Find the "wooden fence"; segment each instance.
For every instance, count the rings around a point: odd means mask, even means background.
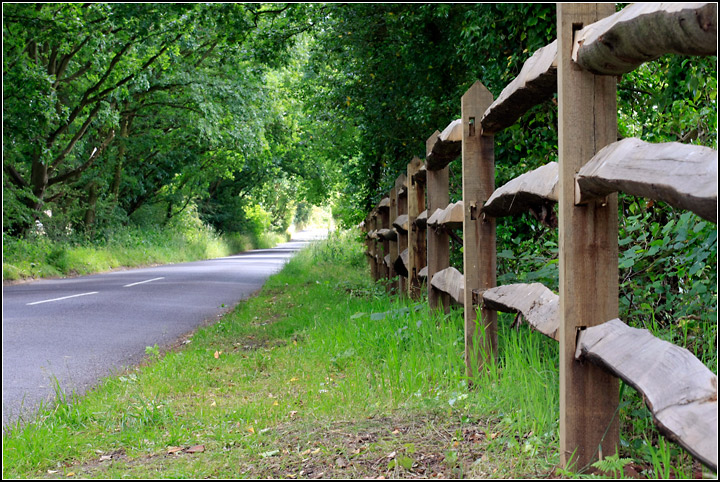
[[[618,319],[618,191],[662,201],[717,223],[717,150],[678,143],[652,144],[634,138],[617,141],[616,77],[664,54],[717,55],[717,3],[676,4],[633,4],[616,13],[613,4],[557,4],[557,40],[535,52],[497,99],[478,81],[461,98],[461,117],[427,140],[425,161],[413,158],[390,192],[366,218],[367,252],[374,278],[399,279],[393,289],[417,299],[426,280],[429,306],[447,311],[452,303],[464,307],[467,374],[472,378],[489,356],[497,355],[496,311],[521,313],[532,327],[560,343],[560,453],[563,466],[587,467],[601,454],[613,454],[619,445],[618,403],[620,378],[642,394],[660,431],[714,471],[717,467],[717,377],[687,350],[656,338],[647,331],[631,328]],[[559,295],[539,283],[496,286],[495,218],[529,211],[559,230]],[[553,97],[558,92],[558,159],[494,189],[494,134],[513,124],[530,108]],[[449,205],[448,163],[461,156],[463,200]],[[449,266],[449,238],[462,228],[464,275]],[[476,334],[478,323],[483,323],[483,338]],[[557,202],[559,215],[556,220],[552,206]]]

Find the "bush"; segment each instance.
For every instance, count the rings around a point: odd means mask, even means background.
[[[245,206],[244,210],[247,222],[247,232],[252,235],[258,240],[262,234],[269,231],[271,223],[271,215],[260,206],[256,204],[251,206]]]
[[[138,218],[142,224],[130,226],[114,225],[98,231],[91,237],[81,233],[68,235],[61,239],[52,239],[46,235],[36,234],[26,239],[18,239],[3,233],[3,277],[7,280],[90,273],[103,271],[121,266],[131,267],[157,263],[169,263],[221,257],[253,249],[257,247],[268,248],[287,240],[286,235],[257,231],[257,233],[221,235],[201,221],[194,207],[189,206],[186,210],[174,217],[165,225],[157,222],[158,211],[147,210]],[[257,230],[267,219],[266,212],[255,210]]]

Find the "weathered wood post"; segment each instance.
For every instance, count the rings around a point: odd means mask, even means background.
[[[450,306],[450,298],[448,294],[439,291],[432,287],[431,281],[435,273],[449,267],[449,235],[445,230],[428,228],[427,233],[427,261],[428,271],[427,280],[429,305],[432,310],[440,308],[448,313]],[[437,209],[445,209],[449,203],[449,166],[442,169],[427,171],[427,184],[428,220]],[[436,131],[426,142],[426,152],[430,152],[440,132]]]
[[[395,190],[397,194],[397,210],[396,215],[392,217],[393,221],[399,216],[407,213],[408,200],[407,183],[407,174],[401,173],[396,180],[395,185]],[[398,229],[397,252],[395,256],[392,260],[394,262],[403,251],[408,248],[408,234]],[[399,292],[402,296],[407,294],[407,278],[403,276],[399,276],[398,282]]]
[[[375,207],[370,213],[368,217],[368,252],[370,259],[370,266],[372,279],[376,282],[379,278],[378,273],[377,253],[377,239],[376,235],[377,225],[377,211]]]
[[[371,269],[370,254],[370,240],[368,235],[369,231],[369,215],[366,215],[365,219],[360,223],[359,227],[364,234],[364,241],[365,249],[364,253],[366,258],[368,262],[368,268]]]
[[[496,286],[496,237],[495,218],[482,216],[479,212],[494,190],[495,179],[494,158],[494,135],[484,136],[479,122],[483,114],[493,101],[493,95],[478,80],[461,98],[461,116],[463,128],[462,149],[462,181],[464,212],[463,229],[463,239],[465,343],[466,373],[471,380],[476,373],[475,368],[479,371],[486,362],[497,355],[497,312],[483,307],[478,313],[478,307],[473,302],[473,290],[481,293]],[[483,327],[484,335],[481,339],[476,328]]]
[[[386,259],[389,253],[390,243],[387,238],[378,239],[381,248],[378,261],[379,265],[379,278],[389,279],[389,268]],[[378,209],[379,229],[390,229],[390,214],[389,216],[390,203],[389,196],[385,196],[378,205]]]
[[[388,277],[392,280],[397,274],[394,267],[394,262],[398,255],[399,251],[399,246],[398,239],[396,236],[395,240],[391,240],[389,246],[390,262],[388,268]],[[389,199],[390,199],[389,216],[389,229],[393,229],[392,222],[398,217],[398,206],[397,191],[396,187],[393,187],[390,192]],[[397,293],[400,285],[399,286],[399,280],[387,285],[390,287]]]
[[[561,463],[565,466],[571,464],[574,470],[584,470],[599,457],[614,454],[619,444],[619,426],[616,412],[619,402],[618,379],[596,366],[575,361],[576,340],[579,331],[618,317],[618,226],[617,194],[612,194],[605,199],[578,206],[574,204],[575,175],[583,164],[589,161],[598,150],[617,139],[616,80],[615,76],[598,76],[581,69],[571,58],[575,31],[615,12],[614,4],[561,4],[557,5],[558,55],[559,212],[560,368],[560,447]]]
[[[407,166],[408,188],[408,228],[409,232],[408,275],[408,291],[411,298],[416,300],[421,297],[422,283],[419,276],[420,270],[426,266],[426,231],[417,226],[415,222],[419,214],[425,210],[425,176],[420,173],[424,162],[415,156]]]

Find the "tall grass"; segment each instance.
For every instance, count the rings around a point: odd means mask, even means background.
[[[454,411],[466,417],[493,414],[496,421],[517,432],[536,434],[537,445],[557,438],[559,401],[558,396],[558,348],[554,342],[524,327],[514,330],[509,328],[512,317],[500,314],[500,342],[497,362],[484,371],[482,378],[471,387],[465,375],[463,314],[458,309],[447,315],[429,310],[425,299],[415,302],[401,296],[387,295],[382,284],[372,284],[364,277],[353,276],[341,266],[365,266],[360,248],[347,237],[318,245],[297,256],[284,272],[293,277],[313,273],[318,306],[307,307],[307,313],[313,315],[302,332],[307,339],[305,354],[313,357],[314,363],[344,373],[355,400],[365,400],[367,409],[381,406],[387,408],[432,407]],[[341,298],[341,320],[333,307],[327,311],[338,291],[350,294]],[[273,280],[282,284],[282,275]]]
[[[219,235],[203,225],[190,228],[173,226],[155,229],[126,226],[115,227],[90,240],[81,237],[61,240],[52,240],[44,236],[36,236],[26,239],[19,239],[3,235],[3,279],[10,280],[95,273],[117,268],[200,260],[225,256],[257,248],[269,248],[280,242],[285,241],[286,237],[273,233],[267,233],[258,237],[241,234]]]
[[[283,442],[278,428],[296,422],[308,436],[333,421],[365,420],[376,415],[407,413],[416,419],[437,416],[484,428],[494,457],[548,456],[550,466],[555,463],[557,431],[557,347],[527,329],[511,330],[507,319],[501,317],[499,359],[472,386],[465,377],[463,318],[458,310],[447,315],[428,311],[426,300],[416,302],[387,293],[384,285],[370,280],[361,246],[350,233],[332,235],[328,243],[319,243],[297,254],[280,273],[270,278],[260,295],[243,303],[212,326],[199,330],[182,350],[161,355],[150,349],[152,364],[110,379],[81,399],[65,399],[22,426],[11,427],[3,437],[3,476],[32,477],[118,451],[137,461],[124,467],[132,477],[159,476],[156,468],[142,469],[148,455],[165,453],[167,447],[205,444],[207,455],[200,464],[178,466],[191,458],[177,459],[160,475],[178,477],[238,477],[237,469],[227,466],[227,451],[232,449],[253,461]]]

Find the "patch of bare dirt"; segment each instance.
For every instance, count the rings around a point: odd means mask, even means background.
[[[286,424],[277,428],[281,444],[276,449],[276,454],[247,465],[247,475],[259,478],[297,478],[307,479],[330,478],[462,478],[474,462],[482,457],[485,432],[480,425],[464,424],[437,419],[417,417],[411,420],[395,417],[377,417],[358,422],[335,422],[323,427],[311,427]]]

